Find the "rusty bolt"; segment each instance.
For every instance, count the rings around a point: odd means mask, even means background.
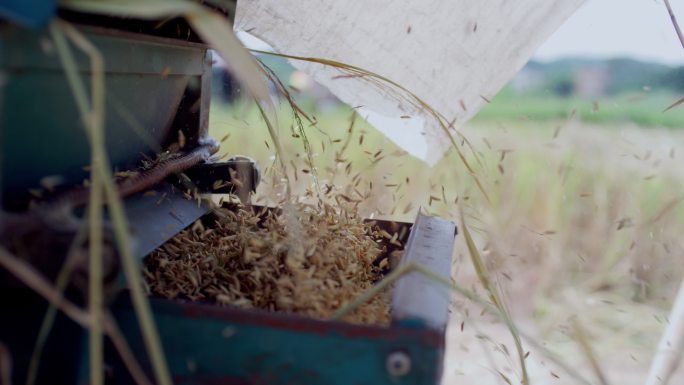
[[[394,351],[387,356],[386,363],[386,369],[388,373],[392,376],[397,377],[403,376],[409,373],[411,369],[411,360],[410,356],[406,353],[401,351]]]

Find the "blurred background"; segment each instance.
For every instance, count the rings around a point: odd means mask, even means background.
[[[419,209],[457,221],[461,211],[519,327],[564,360],[577,373],[593,379],[595,375],[586,352],[581,349],[569,325],[575,319],[585,331],[607,381],[616,384],[642,384],[684,271],[684,169],[684,107],[672,107],[684,94],[684,53],[662,2],[650,0],[590,0],[562,26],[505,88],[468,124],[457,129],[464,135],[459,146],[473,169],[477,182],[453,150],[435,166],[430,168],[378,132],[360,116],[283,59],[266,54],[257,57],[277,75],[309,118],[295,115],[289,104],[272,92],[280,107],[279,126],[286,150],[288,175],[301,199],[314,199],[320,189],[334,188],[350,196],[364,197],[360,209],[365,216],[412,221]],[[510,335],[504,326],[481,314],[479,308],[458,297],[454,297],[444,383],[517,384],[520,376]],[[223,138],[222,153],[251,156],[265,169],[255,201],[259,203],[275,203],[283,189],[283,176],[273,173],[274,148],[256,108],[242,97],[239,88],[224,74],[220,58],[216,63],[211,125],[214,137]],[[542,355],[532,353],[526,360],[534,383],[575,384],[577,380]],[[483,294],[461,236],[458,237],[453,276],[457,284]],[[264,43],[242,35],[247,46],[268,50]],[[673,1],[674,12],[684,19],[684,3]],[[671,383],[684,383],[681,372]]]

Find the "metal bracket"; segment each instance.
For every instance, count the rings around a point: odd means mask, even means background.
[[[437,330],[445,330],[448,320],[449,288],[442,283],[433,280],[418,272],[412,272],[398,279],[392,297],[392,322],[404,326],[414,325],[425,326]],[[456,225],[452,222],[419,213],[408,239],[402,259],[399,266],[414,263],[420,264],[431,271],[447,280],[450,280],[451,263]]]
[[[232,194],[237,195],[244,204],[249,203],[249,196],[250,192],[255,192],[260,180],[260,171],[258,166],[255,161],[247,157],[237,156],[225,162],[208,163],[200,164],[189,169],[184,172],[196,189],[201,193],[224,194]],[[174,181],[181,182],[178,177],[173,176]]]

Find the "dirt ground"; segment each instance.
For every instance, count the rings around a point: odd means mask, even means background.
[[[447,385],[464,384],[492,385],[507,384],[500,373],[508,377],[512,384],[520,384],[520,370],[511,335],[504,324],[485,320],[479,321],[476,325],[466,324],[461,332],[460,325],[461,317],[454,317],[447,333],[447,351],[442,384]],[[618,351],[597,357],[608,384],[639,385],[645,382],[650,363],[649,358],[652,354],[652,346]],[[575,378],[542,354],[532,349],[526,361],[531,384],[553,384],[560,385],[583,384],[582,380]],[[560,356],[563,361],[592,384],[600,384],[589,363],[581,353],[571,347],[568,342],[558,343],[545,343],[547,347],[562,352]],[[671,379],[669,384],[684,384],[684,371],[679,370]],[[533,324],[528,324],[522,329],[530,329],[529,333],[540,332]],[[499,344],[505,344],[511,355],[506,354]]]
[[[645,203],[664,208],[670,194],[681,194],[682,169],[675,154],[684,147],[680,131],[631,128],[608,130],[586,126],[573,126],[563,133],[558,145],[593,163],[603,174],[593,179],[578,178],[590,186],[610,180],[614,186],[624,186],[608,194],[605,201],[596,200],[583,222],[575,227],[567,227],[550,237],[520,239],[519,234],[507,237],[498,231],[493,235],[501,239],[500,273],[506,270],[508,279],[499,276],[497,281],[518,327],[539,344],[555,353],[572,374],[527,342],[523,349],[530,352],[526,362],[531,384],[602,384],[578,341],[571,325],[575,319],[584,331],[607,385],[636,385],[644,383],[660,337],[667,324],[670,307],[681,276],[678,271],[682,250],[678,227],[682,225],[682,212],[673,211],[667,218],[668,222],[647,230],[636,227],[629,230],[624,242],[616,238],[625,234],[616,223],[625,215],[648,216]],[[484,385],[521,383],[520,367],[512,336],[505,325],[481,313],[481,308],[457,298],[452,308],[452,317],[448,332],[443,384]],[[622,259],[603,272],[607,285],[587,284],[593,279],[592,274],[572,276],[567,258],[575,252],[571,247],[576,239],[593,244],[594,267],[602,265],[601,259],[613,251],[601,248],[610,238],[620,245],[615,253]],[[455,282],[463,287],[484,293],[472,269],[462,239],[457,239]],[[641,267],[651,268],[659,264],[662,271],[647,284],[659,294],[642,301],[629,286],[634,279],[632,271]],[[646,194],[617,208],[615,216],[606,215],[606,232],[591,227],[601,220],[601,211],[620,202],[620,191],[626,191],[624,197],[637,196],[635,186],[646,186],[655,190],[661,186],[663,194]],[[533,141],[513,144],[512,136],[488,136],[493,148],[507,146],[534,151],[544,147]],[[541,206],[537,211],[521,212],[512,204],[506,204],[519,217],[544,218],[538,222],[557,230],[548,219],[554,205]],[[545,247],[539,258],[521,266],[522,259],[535,251],[529,246],[535,243]],[[568,195],[569,201],[558,205],[573,213],[581,212],[580,204],[568,205],[583,200]],[[669,381],[670,385],[684,384],[684,368],[680,368]],[[659,259],[657,246],[668,242],[667,258]],[[557,148],[548,146],[543,159],[552,159]],[[649,174],[661,178],[663,185],[653,185]],[[510,231],[517,222],[512,222],[496,230]],[[573,215],[560,219],[561,225],[573,219]],[[660,236],[670,231],[673,236],[666,241]],[[561,235],[571,242],[557,242]],[[530,181],[539,181],[544,175],[537,175]],[[556,247],[546,247],[556,242]]]
[[[560,289],[552,299],[541,297],[527,279],[526,284],[502,289],[516,325],[524,335],[533,340],[523,340],[523,350],[530,353],[525,360],[531,384],[549,384],[560,385],[593,384],[602,385],[587,356],[581,349],[571,327],[571,320],[577,320],[587,339],[606,381],[610,385],[640,385],[645,383],[650,364],[662,332],[667,324],[668,310],[651,304],[637,303],[630,298],[622,298],[614,293],[587,293],[571,289]],[[513,338],[506,325],[492,316],[483,313],[477,305],[455,298],[452,302],[451,318],[447,332],[447,345],[442,384],[447,385],[513,385],[521,383],[520,365]],[[466,269],[457,276],[456,281],[475,288],[477,278]],[[684,370],[677,370],[669,381],[671,385],[684,384]],[[552,352],[566,368],[535,347],[535,343]]]

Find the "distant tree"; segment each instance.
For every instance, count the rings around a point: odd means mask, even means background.
[[[662,75],[658,81],[658,85],[662,88],[668,88],[678,92],[684,91],[684,65],[679,67],[673,68],[667,71]]]
[[[530,69],[543,74],[544,80],[542,88],[551,92],[556,95],[565,97],[573,94],[573,79],[582,71],[598,67],[605,68],[608,76],[606,94],[611,95],[627,92],[641,91],[645,86],[661,90],[684,91],[684,67],[672,67],[660,63],[646,62],[625,58],[621,58],[605,60],[576,58],[568,58],[546,63],[532,61],[526,66]]]
[[[622,58],[618,59],[611,59],[606,62],[610,76],[610,80],[608,86],[608,94],[616,94],[624,92],[630,92],[639,91],[646,87],[650,87],[655,88],[662,84],[660,80],[671,68],[663,64],[643,62],[631,59]]]
[[[554,95],[565,98],[571,96],[573,92],[573,79],[569,76],[558,76],[549,80],[547,87]]]

